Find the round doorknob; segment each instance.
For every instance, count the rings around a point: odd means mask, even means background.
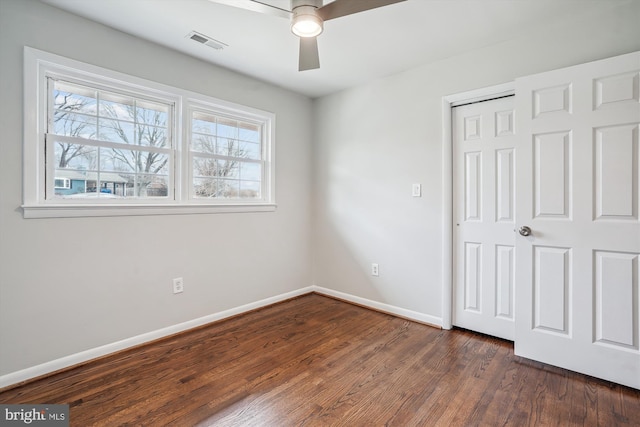
[[[522,226],[519,230],[519,234],[523,236],[530,236],[532,233],[532,231],[530,227],[526,226]]]

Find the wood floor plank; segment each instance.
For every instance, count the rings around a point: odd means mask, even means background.
[[[510,342],[462,330],[444,331],[318,295],[311,294],[136,348],[121,352],[27,384],[0,391],[0,403],[66,403],[70,405],[72,426],[342,426],[640,426],[640,391],[517,357]]]

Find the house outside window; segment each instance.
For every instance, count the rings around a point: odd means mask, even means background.
[[[24,217],[86,216],[263,211],[275,210],[273,153],[275,118],[273,114],[86,64],[26,47],[25,52],[25,104]]]
[[[71,182],[69,178],[63,178],[55,177],[54,182],[54,188],[57,190],[62,189],[67,190],[71,188]]]

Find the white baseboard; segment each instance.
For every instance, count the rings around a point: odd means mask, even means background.
[[[333,297],[379,311],[387,313],[407,319],[439,327],[443,326],[442,318],[421,313],[380,302],[374,301],[338,291],[314,285],[311,288],[314,292]]]
[[[309,293],[314,291],[313,287],[307,287],[293,291],[202,317],[139,335],[67,356],[7,374],[0,376],[0,388],[5,387],[47,374],[100,357],[177,333],[263,307],[291,298]]]

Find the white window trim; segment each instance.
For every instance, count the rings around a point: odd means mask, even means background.
[[[275,114],[143,79],[81,62],[25,46],[24,55],[23,202],[22,206],[24,218],[154,215],[247,212],[267,212],[276,210],[275,195],[275,167],[273,155],[275,148]],[[137,200],[133,203],[79,203],[61,199],[45,200],[45,159],[41,148],[46,130],[46,77],[54,72],[80,79],[84,77],[94,79],[118,86],[126,86],[129,91],[138,88],[145,93],[151,92],[160,98],[169,100],[175,104],[175,114],[184,118],[175,122],[176,166],[182,173],[175,173],[175,199],[165,202]],[[265,166],[263,173],[263,192],[261,200],[220,200],[206,201],[191,198],[190,184],[188,180],[190,167],[188,145],[190,129],[183,125],[185,117],[190,117],[191,109],[202,107],[264,122],[263,132],[265,139],[263,146],[263,159]]]

